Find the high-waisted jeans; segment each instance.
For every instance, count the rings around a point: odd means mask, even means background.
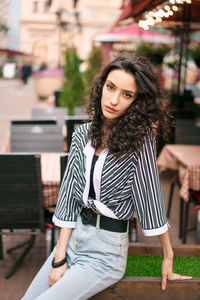
[[[32,282],[22,300],[79,300],[88,299],[94,295],[105,289],[120,280],[123,276],[125,271],[127,258],[128,246],[128,230],[124,233],[118,233],[104,230],[90,225],[83,225],[80,215],[77,221],[77,226],[72,231],[67,250],[67,263],[68,269],[64,275],[50,288],[48,278],[51,267],[51,263],[56,249],[55,248]]]

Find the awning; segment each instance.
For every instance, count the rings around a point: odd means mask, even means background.
[[[167,34],[162,34],[157,32],[147,31],[142,29],[138,26],[135,24],[130,24],[127,26],[119,30],[113,30],[107,33],[103,33],[98,35],[94,38],[95,41],[102,42],[138,42],[143,41],[151,43],[154,43],[169,44],[174,42],[174,38],[171,35]]]
[[[2,53],[7,54],[11,56],[31,56],[31,54],[25,53],[20,51],[9,49],[4,48],[0,48],[0,54]]]
[[[132,17],[136,20],[137,20],[139,16],[148,11],[153,9],[160,4],[164,3],[167,0],[130,0],[130,1],[127,6],[123,9],[122,13],[114,25],[112,29],[116,27],[121,21],[126,19],[130,17]],[[184,14],[180,13],[180,11],[174,12],[173,16],[169,16],[168,18],[163,18],[163,22],[168,22],[168,24],[175,22],[182,22],[184,17],[184,21],[190,22],[191,24],[196,23],[200,23],[200,1],[198,0],[192,0],[192,4],[185,4],[185,7]]]
[[[157,6],[167,1],[165,0],[130,0],[127,6],[125,8],[123,4],[123,10],[121,14],[113,26],[111,30],[112,30],[122,21],[131,17],[135,19],[135,22],[138,21],[139,17],[144,13],[155,8]],[[181,24],[183,21],[190,22],[190,27],[194,29],[199,29],[199,26],[195,25],[196,23],[200,24],[200,1],[198,0],[192,0],[192,3],[190,4],[185,5],[185,9],[184,14],[180,13],[180,11],[174,12],[173,16],[171,16],[167,18],[163,18],[163,25],[160,26],[166,25],[164,24],[166,23],[170,28],[170,25],[175,26],[173,25],[178,25],[179,21]]]
[[[122,5],[123,10],[121,14],[117,20],[114,24],[111,30],[111,31],[122,21],[130,17],[132,13],[132,0],[130,0],[130,1],[127,6],[124,5],[124,1]]]

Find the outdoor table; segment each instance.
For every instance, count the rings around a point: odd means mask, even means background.
[[[200,145],[173,145],[169,144],[164,146],[157,160],[157,164],[160,173],[166,169],[170,169],[177,170],[181,186],[180,191],[180,197],[187,202],[189,201],[189,190],[191,189],[195,191],[200,191]]]
[[[60,183],[60,157],[61,153],[41,153],[41,172],[43,191],[44,207],[48,207],[51,206],[56,205],[59,191]]]

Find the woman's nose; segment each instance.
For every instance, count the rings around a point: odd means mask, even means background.
[[[113,105],[117,105],[119,101],[120,93],[118,92],[114,92],[116,93],[113,93],[111,98],[110,99],[111,104]]]

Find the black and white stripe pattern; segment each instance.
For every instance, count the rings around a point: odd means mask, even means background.
[[[168,230],[168,225],[164,208],[162,192],[156,162],[156,158],[155,141],[147,137],[142,149],[139,154],[134,154],[128,158],[124,157],[122,159],[116,158],[105,148],[101,153],[95,166],[93,182],[97,199],[88,198],[90,181],[90,171],[92,159],[95,150],[91,145],[90,140],[88,142],[87,133],[91,123],[86,124],[81,125],[73,135],[72,143],[66,171],[61,186],[57,205],[53,220],[55,224],[61,227],[75,227],[78,214],[82,205],[96,210],[109,217],[124,220],[131,219],[135,210],[135,212],[145,235],[156,235],[161,234]]]

